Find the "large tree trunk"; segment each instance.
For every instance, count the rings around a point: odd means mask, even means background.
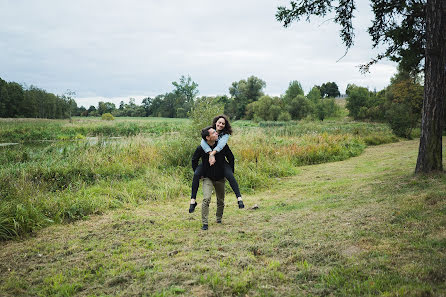
[[[446,98],[446,0],[428,0],[426,8],[426,44],[425,67],[425,85],[422,120],[421,133],[419,151],[415,172],[418,173],[425,173],[443,170],[442,161],[442,146],[443,116],[444,110],[443,103]]]

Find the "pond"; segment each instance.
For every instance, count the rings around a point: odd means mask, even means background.
[[[0,147],[12,146],[20,144],[18,143],[0,143]]]

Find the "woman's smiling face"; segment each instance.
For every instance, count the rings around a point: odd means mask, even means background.
[[[222,117],[221,117],[217,120],[216,125],[216,129],[217,131],[221,131],[225,128],[226,122],[224,118]]]

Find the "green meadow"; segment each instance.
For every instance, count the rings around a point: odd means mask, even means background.
[[[187,213],[192,175],[190,157],[199,143],[199,135],[191,130],[191,122],[185,119],[129,118],[107,122],[97,119],[74,118],[73,120],[0,120],[0,142],[17,142],[17,145],[0,147],[0,240],[0,291],[2,296],[351,296],[444,296],[446,292],[446,181],[444,175],[413,176],[417,152],[417,141],[400,141],[386,125],[335,119],[322,122],[301,121],[280,123],[239,121],[234,123],[235,132],[228,142],[236,158],[235,176],[239,183],[247,208],[239,211],[231,189],[227,186],[226,207],[222,226],[211,222],[207,232],[201,230],[200,202],[195,213]],[[211,215],[216,204],[211,203]]]

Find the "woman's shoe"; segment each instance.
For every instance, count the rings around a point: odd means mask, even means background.
[[[189,213],[193,213],[195,209],[196,205],[197,207],[197,202],[193,203],[195,204],[190,204],[189,211]]]
[[[245,207],[243,201],[241,200],[236,201],[238,202],[238,205],[239,209],[243,209]]]

